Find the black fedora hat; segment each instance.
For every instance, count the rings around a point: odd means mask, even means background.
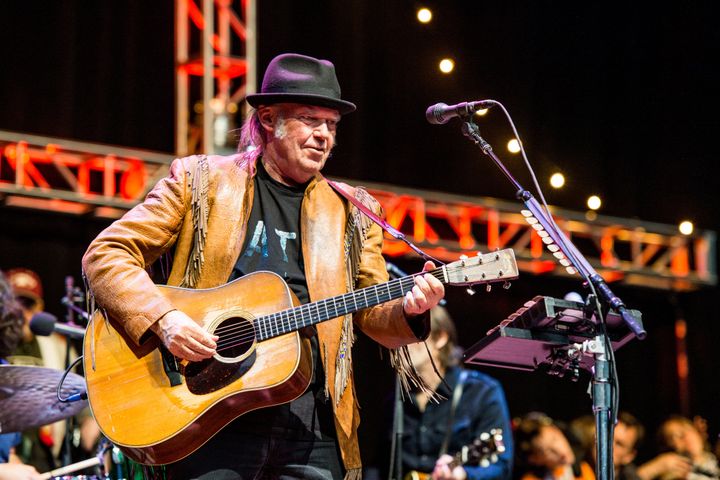
[[[329,61],[292,53],[278,55],[272,59],[265,72],[260,93],[246,95],[246,100],[252,107],[280,103],[297,103],[320,106],[335,109],[344,114],[354,111],[356,107],[353,103],[340,99],[341,91],[336,75],[334,65]]]

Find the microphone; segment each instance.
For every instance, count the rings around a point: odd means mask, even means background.
[[[444,103],[438,103],[429,107],[426,111],[426,118],[429,123],[434,124],[445,124],[451,119],[457,117],[466,117],[470,116],[479,110],[492,107],[494,103],[492,100],[479,100],[481,101],[464,102],[453,105],[448,105]]]
[[[57,323],[57,317],[47,312],[40,312],[33,315],[30,322],[30,329],[34,334],[42,336],[49,336],[51,333],[56,332],[73,339],[82,339],[85,334],[85,329],[60,323]]]

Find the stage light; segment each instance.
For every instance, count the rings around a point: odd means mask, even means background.
[[[447,74],[451,73],[454,69],[455,64],[453,60],[449,58],[445,58],[441,60],[439,64],[439,68],[441,72]]]
[[[520,144],[518,140],[514,138],[507,142],[507,149],[512,153],[516,153],[520,152]]]
[[[425,24],[430,22],[432,19],[432,11],[427,8],[420,8],[417,12],[417,17],[418,21]]]
[[[690,235],[693,233],[694,227],[693,223],[689,220],[685,220],[680,223],[678,228],[681,234],[686,235]]]
[[[483,116],[487,114],[488,113],[488,109],[480,109],[475,112],[475,115],[479,116]]]
[[[589,209],[594,210],[598,210],[600,207],[602,203],[601,198],[596,195],[591,195],[587,200],[587,205]]]
[[[563,187],[565,183],[565,178],[563,174],[558,172],[559,173],[554,173],[550,178],[550,185],[554,188],[558,189]]]
[[[221,113],[225,110],[224,106],[224,102],[222,99],[218,98],[211,98],[209,104],[210,102],[210,107],[215,114],[217,115]]]

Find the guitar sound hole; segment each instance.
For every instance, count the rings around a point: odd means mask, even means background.
[[[243,318],[237,317],[230,317],[218,324],[213,333],[219,336],[217,343],[217,354],[221,357],[227,360],[233,360],[245,354],[252,346],[255,340],[255,331],[253,323]]]

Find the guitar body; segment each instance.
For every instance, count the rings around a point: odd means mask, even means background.
[[[84,341],[84,369],[90,406],[102,433],[130,458],[143,464],[154,465],[174,462],[192,453],[231,421],[249,411],[292,401],[306,390],[312,375],[312,359],[309,340],[297,332],[280,335],[261,342],[255,342],[254,319],[299,305],[298,301],[281,277],[269,272],[257,272],[220,287],[209,289],[189,289],[159,286],[160,291],[180,310],[187,314],[205,329],[220,336],[217,356],[203,362],[177,363],[172,355],[163,352],[157,339],[137,348],[114,320],[105,318],[98,310],[89,326]],[[222,349],[225,332],[234,332],[233,343],[224,342],[231,347]],[[237,332],[247,333],[238,338]]]
[[[312,358],[309,338],[299,333],[310,326],[402,297],[414,287],[414,277],[409,276],[299,306],[299,302],[281,277],[271,272],[255,272],[225,285],[209,289],[191,289],[157,286],[175,307],[188,315],[204,329],[219,336],[215,357],[199,362],[180,362],[163,347],[155,336],[138,348],[126,335],[124,329],[111,318],[105,318],[100,310],[95,313],[86,331],[83,348],[83,363],[90,407],[103,434],[132,460],[148,465],[171,463],[187,456],[204,444],[224,426],[248,411],[292,401],[306,390],[312,377]],[[506,249],[459,260],[428,272],[445,284],[458,285],[504,281],[517,277],[518,271],[513,251]]]

